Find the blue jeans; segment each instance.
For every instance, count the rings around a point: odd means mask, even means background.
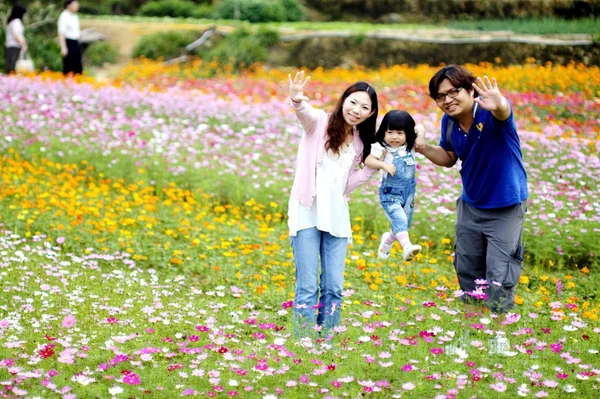
[[[342,292],[344,285],[344,272],[348,238],[339,238],[314,227],[298,231],[296,236],[291,238],[291,242],[296,270],[296,284],[294,304],[294,331],[296,335],[306,335],[315,324],[323,325],[326,330],[338,325],[340,317]],[[319,280],[319,255],[321,260],[321,272]]]
[[[411,223],[414,209],[414,201],[416,189],[415,170],[415,161],[413,155],[409,152],[404,157],[394,153],[394,158],[393,162],[396,167],[396,172],[395,176],[388,175],[383,179],[379,190],[380,202],[391,225],[391,229],[394,235],[400,232],[407,231]]]

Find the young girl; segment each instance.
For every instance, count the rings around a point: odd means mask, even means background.
[[[422,126],[415,126],[415,122],[408,112],[394,110],[386,114],[376,134],[375,142],[371,147],[371,152],[364,163],[369,167],[384,170],[382,182],[379,190],[380,202],[391,224],[391,232],[385,232],[382,237],[378,252],[378,256],[382,259],[389,258],[392,245],[397,239],[403,249],[403,259],[406,261],[410,260],[421,251],[421,246],[412,244],[409,237],[408,231],[412,218],[416,185],[415,172],[414,146],[417,135],[416,130],[423,130]]]
[[[288,224],[295,265],[296,284],[294,304],[294,332],[298,335],[306,335],[317,323],[327,329],[339,325],[347,245],[352,236],[352,232],[346,195],[365,183],[375,174],[376,170],[368,167],[360,168],[369,151],[369,146],[374,136],[378,111],[377,95],[373,87],[364,82],[355,83],[343,92],[332,112],[328,114],[311,106],[303,92],[309,80],[302,71],[296,74],[294,80],[288,75],[289,93],[292,107],[304,129],[297,156],[296,172],[288,207]],[[319,257],[321,264],[321,272],[319,277]]]

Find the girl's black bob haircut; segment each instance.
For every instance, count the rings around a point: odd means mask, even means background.
[[[416,139],[415,122],[409,113],[405,111],[393,110],[386,113],[378,129],[374,140],[382,145],[385,145],[384,138],[387,130],[391,130],[404,131],[406,136],[406,141],[407,151],[411,151],[414,145]]]

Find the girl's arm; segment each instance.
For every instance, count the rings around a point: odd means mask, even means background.
[[[394,165],[390,163],[385,162],[378,159],[372,154],[371,154],[366,158],[365,163],[365,165],[371,168],[376,169],[382,169],[384,170],[391,175],[394,176],[395,174],[396,169]]]
[[[344,194],[347,195],[351,193],[364,183],[368,182],[377,171],[378,170],[367,166],[363,168],[357,168],[357,165],[353,165],[353,167],[351,168],[348,180]]]

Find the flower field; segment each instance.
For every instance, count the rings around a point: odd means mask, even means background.
[[[525,228],[526,259],[513,314],[463,314],[452,264],[455,200],[461,194],[458,168],[438,168],[419,155],[416,207],[411,235],[426,249],[413,263],[402,263],[400,250],[384,263],[375,256],[381,233],[388,227],[376,195],[378,178],[352,195],[350,207],[355,238],[347,257],[342,325],[330,334],[298,340],[291,333],[294,268],[285,220],[301,129],[286,99],[287,71],[256,68],[235,76],[228,67],[196,61],[186,66],[164,66],[144,61],[128,66],[117,79],[102,83],[86,77],[68,81],[50,73],[32,77],[0,76],[0,288],[0,397],[63,398],[169,398],[183,396],[282,398],[400,397],[411,398],[596,397],[600,395],[600,302],[598,244],[600,237],[600,69],[580,66],[468,66],[475,74],[494,76],[514,108],[530,184],[529,212]],[[377,70],[312,70],[308,94],[315,106],[330,108],[340,92],[352,81],[367,80],[378,89],[381,116],[389,109],[405,109],[426,127],[429,142],[438,141],[440,113],[426,94],[426,84],[437,68],[396,66]],[[509,356],[489,354],[495,317],[501,317],[512,348]],[[450,355],[446,347],[465,339],[466,350]]]

